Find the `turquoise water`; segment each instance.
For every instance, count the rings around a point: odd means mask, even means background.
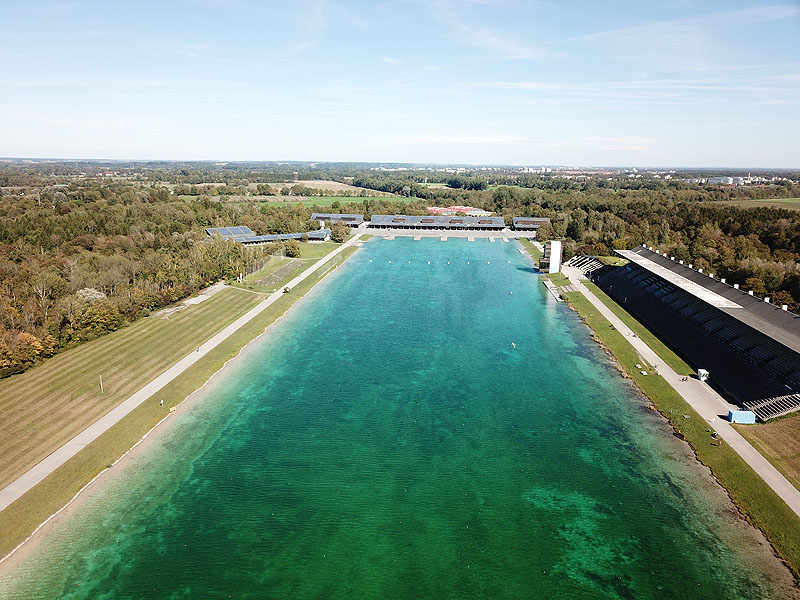
[[[0,583],[0,598],[776,598],[779,590],[764,582],[775,575],[778,564],[757,547],[758,537],[738,519],[716,486],[615,371],[574,314],[548,297],[516,243],[408,238],[368,243],[207,389],[205,397],[118,475],[90,496],[77,513],[62,522],[17,570]]]

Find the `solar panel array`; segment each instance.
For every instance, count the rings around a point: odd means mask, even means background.
[[[255,236],[254,232],[247,226],[234,226],[232,227],[206,228],[206,233],[211,236],[217,234],[226,239],[233,239],[246,236]]]
[[[283,241],[292,239],[296,240],[300,240],[305,236],[311,240],[326,240],[330,235],[330,229],[323,229],[300,233],[273,234],[265,235],[256,235],[248,226],[236,226],[232,227],[206,228],[206,233],[210,236],[218,234],[224,239],[246,244],[258,244],[277,241]]]

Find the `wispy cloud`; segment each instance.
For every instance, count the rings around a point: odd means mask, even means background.
[[[467,22],[463,17],[462,6],[450,0],[436,0],[430,6],[437,19],[448,27],[450,34],[458,40],[461,44],[491,51],[506,58],[515,59],[541,59],[552,56],[553,52],[537,44],[517,39],[507,31],[499,32]],[[479,2],[476,4],[496,4],[489,2]]]
[[[297,20],[300,27],[300,39],[288,49],[290,54],[297,54],[317,44],[322,34],[327,27],[326,10],[326,0],[308,0],[297,5],[300,10]]]

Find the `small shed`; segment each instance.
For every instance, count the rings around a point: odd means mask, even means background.
[[[728,416],[728,418],[731,423],[749,424],[755,424],[756,420],[755,413],[751,411],[747,410],[730,410]]]

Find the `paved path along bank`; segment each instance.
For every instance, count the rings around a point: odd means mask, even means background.
[[[571,267],[564,267],[563,271],[574,285],[611,324],[623,334],[644,360],[657,368],[658,373],[674,388],[701,417],[711,424],[723,440],[737,452],[794,512],[800,516],[800,492],[768,461],[739,434],[723,416],[727,417],[728,411],[737,407],[728,403],[706,384],[692,378],[687,381],[681,381],[682,377],[676,373],[651,349],[637,336],[598,298],[582,283],[583,273]]]
[[[0,491],[0,512],[35,486],[68,460],[173,380],[260,313],[284,295],[281,289],[267,297],[260,303],[175,364],[62,446]],[[366,232],[366,228],[357,228],[352,238],[318,261],[286,285],[293,288],[338,254],[357,243],[360,236]]]

